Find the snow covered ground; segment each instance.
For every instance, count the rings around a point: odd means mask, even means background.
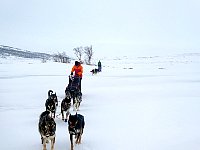
[[[176,150],[195,150],[200,149],[200,120],[198,117],[200,114],[200,53],[195,54],[185,54],[173,56],[164,56],[132,58],[125,57],[113,59],[106,59],[102,60],[103,67],[102,72],[96,75],[92,76],[90,72],[94,67],[83,65],[84,69],[84,75],[82,83],[83,100],[81,104],[79,113],[85,116],[86,125],[81,145],[76,145],[74,150]],[[63,64],[50,62],[44,63],[37,61],[30,60],[14,62],[8,61],[0,63],[0,110],[1,150],[40,150],[42,147],[38,130],[38,122],[39,116],[45,109],[44,105],[47,98],[47,93],[50,88],[58,94],[59,105],[56,114],[60,115],[60,103],[64,96],[64,92],[65,88],[68,83],[68,76],[73,64]],[[57,125],[55,150],[69,150],[70,148],[67,124],[58,118],[55,119]],[[72,114],[76,112],[71,111]]]

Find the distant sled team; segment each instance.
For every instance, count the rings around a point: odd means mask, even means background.
[[[80,104],[82,100],[82,94],[79,89],[78,86],[78,82],[75,78],[69,77],[71,81],[68,85],[65,90],[65,98],[62,100],[60,105],[61,109],[61,114],[60,112],[63,121],[68,122],[68,129],[70,137],[71,150],[75,149],[74,148],[74,140],[72,139],[75,139],[75,144],[80,144],[81,142],[81,138],[82,136],[85,123],[83,115],[77,113],[79,109]],[[48,90],[48,97],[45,103],[46,111],[42,112],[39,118],[38,129],[41,136],[41,142],[43,145],[43,150],[47,150],[47,145],[46,145],[50,140],[51,142],[51,150],[55,150],[54,149],[56,134],[56,124],[55,120],[56,112],[58,105],[58,99],[56,93],[55,94],[52,90]],[[71,104],[71,100],[73,100],[73,109],[77,112],[75,113],[77,114],[73,115],[70,113]]]
[[[98,69],[96,68],[94,70],[93,68],[90,72],[92,73],[92,75],[98,74],[96,73],[102,72]]]
[[[93,73],[91,74],[94,75],[102,71],[102,67],[100,59],[98,63],[98,68],[93,69],[89,72]]]

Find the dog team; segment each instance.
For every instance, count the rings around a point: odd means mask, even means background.
[[[75,65],[73,67],[69,76],[69,83],[65,90],[65,97],[62,101],[60,106],[61,106],[60,114],[62,115],[62,120],[66,122],[68,122],[68,129],[70,137],[71,150],[75,149],[74,148],[74,141],[76,145],[77,144],[80,144],[83,131],[85,125],[84,116],[80,114],[78,114],[77,112],[79,109],[80,104],[82,100],[81,84],[83,69],[80,63],[81,62],[75,61]],[[51,142],[51,150],[54,150],[54,147],[56,135],[56,124],[55,120],[56,114],[56,110],[58,106],[58,99],[56,93],[55,94],[52,90],[48,90],[48,97],[45,103],[45,108],[47,109],[43,112],[42,112],[39,118],[38,129],[41,136],[41,142],[43,146],[43,150],[47,150],[47,144],[50,140]],[[77,114],[73,115],[70,112],[71,104],[71,100],[73,103],[73,109],[76,113]],[[73,75],[74,71],[76,73]]]
[[[93,73],[91,74],[94,75],[102,71],[101,61],[99,60],[98,64],[98,68],[93,69],[89,72]]]

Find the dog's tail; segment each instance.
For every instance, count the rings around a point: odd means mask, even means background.
[[[51,90],[49,90],[48,93],[48,98],[52,95],[53,91]]]

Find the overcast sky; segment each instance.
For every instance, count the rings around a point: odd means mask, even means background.
[[[70,54],[73,53],[73,48],[81,46],[88,46],[92,45],[96,56],[99,55],[103,56],[116,51],[115,55],[124,55],[128,54],[137,55],[150,55],[189,52],[200,52],[200,0],[1,0],[0,3],[1,8],[0,11],[0,44],[35,51],[50,52],[65,51]]]

